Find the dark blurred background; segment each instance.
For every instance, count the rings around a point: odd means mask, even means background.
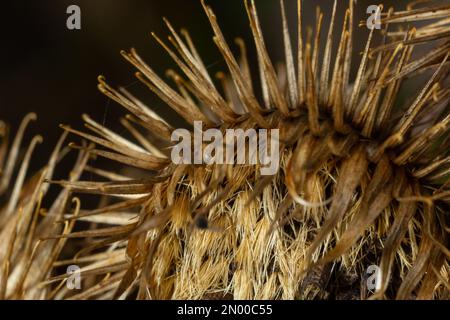
[[[0,118],[10,123],[14,132],[25,113],[32,111],[38,113],[38,122],[33,125],[33,130],[44,135],[45,143],[39,147],[39,152],[50,152],[60,134],[59,123],[66,123],[76,127],[81,127],[80,115],[87,112],[95,119],[120,132],[117,118],[125,112],[96,90],[97,76],[102,73],[111,84],[124,86],[137,95],[150,106],[164,115],[169,122],[173,122],[173,114],[165,112],[168,108],[140,84],[133,76],[134,69],[119,55],[119,50],[135,47],[144,59],[161,75],[174,64],[161,48],[150,38],[150,30],[161,36],[167,35],[167,31],[161,17],[168,17],[176,28],[186,27],[190,32],[207,66],[213,72],[226,69],[212,40],[212,32],[199,0],[26,0],[2,1],[0,25],[1,40],[0,63]],[[207,0],[217,15],[224,32],[231,45],[234,37],[241,36],[248,42],[250,57],[255,57],[243,0]],[[283,61],[280,9],[278,0],[257,0],[256,4],[270,54],[275,61]],[[313,24],[315,19],[315,6],[320,5],[325,13],[322,37],[326,38],[333,0],[304,0],[305,24]],[[81,19],[82,29],[73,31],[66,28],[67,6],[77,4],[81,9]],[[405,8],[407,1],[360,1],[356,7],[357,13],[356,23],[367,17],[366,8],[371,4],[385,3],[385,7],[395,4],[396,8]],[[285,0],[293,39],[296,37],[296,0]],[[356,36],[356,54],[363,49],[368,32],[367,28],[360,28]],[[336,30],[341,30],[343,14],[349,1],[339,0]]]

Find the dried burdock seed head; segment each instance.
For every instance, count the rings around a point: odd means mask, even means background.
[[[49,185],[46,181],[52,177],[57,164],[68,151],[62,148],[67,134],[63,133],[57,144],[46,165],[35,174],[27,178],[29,165],[35,155],[35,147],[42,142],[42,137],[38,135],[32,138],[22,156],[21,147],[27,127],[31,121],[36,120],[36,115],[32,113],[25,116],[10,145],[10,133],[9,128],[4,122],[0,122],[0,269],[0,299],[50,299],[54,297],[50,286],[43,285],[54,267],[54,263],[60,255],[65,243],[64,239],[48,241],[41,241],[47,237],[52,237],[70,233],[75,223],[55,224],[58,220],[63,219],[67,209],[70,209],[70,193],[67,188],[63,189],[53,201],[47,197]],[[75,181],[83,171],[84,165],[88,159],[88,153],[81,153],[70,176],[70,181]],[[75,214],[79,213],[80,203],[78,199],[74,197],[75,209]],[[45,200],[51,205],[45,210],[42,205]]]
[[[127,140],[86,116],[85,121],[91,135],[63,125],[64,129],[96,144],[99,148],[76,147],[89,154],[113,160],[138,170],[118,172],[90,167],[85,169],[102,178],[99,182],[70,180],[57,182],[72,192],[102,195],[105,200],[100,207],[63,217],[67,222],[82,221],[85,228],[75,232],[67,231],[56,238],[86,238],[87,245],[71,259],[57,262],[55,266],[80,264],[83,290],[75,293],[62,286],[55,287],[53,296],[63,298],[201,299],[215,294],[230,295],[237,299],[390,298],[449,299],[448,209],[450,204],[449,101],[450,5],[417,7],[413,4],[402,12],[382,11],[382,30],[371,29],[355,78],[351,77],[355,4],[352,0],[346,12],[338,44],[332,41],[338,29],[336,15],[341,2],[335,1],[332,17],[327,21],[319,10],[314,33],[303,39],[302,2],[298,0],[298,45],[292,44],[282,0],[281,5],[285,59],[282,69],[277,69],[271,59],[263,36],[254,1],[244,1],[258,56],[250,61],[243,40],[236,40],[241,56],[235,57],[218,24],[215,14],[206,3],[202,4],[214,32],[213,39],[228,68],[228,73],[220,72],[216,80],[210,75],[187,32],[178,33],[168,21],[169,43],[152,34],[181,70],[180,74],[172,70],[167,73],[174,85],[169,85],[132,49],[121,53],[137,70],[136,77],[191,125],[200,120],[207,128],[230,129],[280,129],[280,166],[274,175],[262,176],[258,165],[214,164],[173,164],[170,159],[171,137],[174,128],[126,90],[113,88],[99,76],[99,90],[124,107],[131,114],[121,121],[136,141]],[[376,289],[367,287],[366,269],[378,265],[380,281]],[[417,92],[402,86],[407,78],[419,82],[419,75],[428,77]],[[258,61],[259,81],[250,72],[253,61]],[[320,51],[320,38],[327,32],[325,49]],[[48,281],[64,281],[66,274],[51,277]],[[376,32],[381,34],[381,43],[373,43]],[[403,104],[399,98],[402,91],[408,97]]]

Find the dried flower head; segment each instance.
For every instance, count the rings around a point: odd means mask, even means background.
[[[52,271],[55,263],[64,247],[66,239],[41,241],[47,237],[52,237],[70,233],[75,222],[57,223],[63,219],[70,199],[70,191],[67,187],[61,191],[53,201],[49,200],[48,194],[49,186],[44,180],[52,178],[56,166],[69,150],[61,148],[68,133],[63,133],[49,159],[46,166],[27,179],[28,169],[34,155],[36,146],[42,142],[42,137],[38,135],[33,137],[22,157],[20,150],[23,138],[29,123],[36,120],[36,114],[32,113],[25,116],[10,147],[9,126],[3,122],[0,122],[0,260],[0,299],[52,299],[58,291],[52,291],[50,287],[43,285]],[[89,157],[88,153],[82,152],[76,161],[74,169],[71,173],[70,180],[74,181],[80,176]],[[72,198],[75,205],[75,216],[79,211],[80,199]],[[42,207],[43,202],[51,203],[47,210]],[[15,170],[18,166],[18,170],[15,176]]]
[[[121,122],[136,141],[131,141],[111,131],[87,116],[82,116],[91,134],[63,126],[64,131],[73,133],[100,147],[70,145],[90,155],[107,158],[139,170],[123,172],[87,167],[88,171],[102,178],[97,181],[53,181],[71,192],[101,195],[103,200],[97,209],[84,208],[64,217],[66,233],[45,236],[53,242],[71,238],[86,238],[86,246],[70,259],[56,262],[55,266],[80,264],[83,290],[75,293],[60,285],[46,291],[44,297],[75,298],[206,299],[231,297],[237,299],[337,299],[346,298],[449,299],[448,209],[450,204],[449,103],[450,5],[417,7],[413,2],[405,11],[395,12],[392,8],[382,15],[382,30],[371,30],[355,79],[351,79],[355,2],[350,0],[338,43],[333,42],[338,1],[334,1],[333,12],[326,31],[322,12],[318,9],[316,26],[303,39],[302,0],[298,0],[298,31],[297,46],[294,51],[282,0],[281,5],[285,61],[277,69],[270,59],[253,0],[245,2],[257,53],[258,81],[254,80],[244,41],[236,39],[241,55],[236,58],[224,37],[211,8],[201,1],[214,33],[214,40],[228,68],[228,75],[221,72],[213,80],[186,30],[180,33],[166,20],[170,45],[152,34],[183,72],[167,71],[173,86],[162,80],[134,49],[121,55],[137,69],[136,77],[191,125],[201,120],[206,127],[219,129],[280,128],[280,168],[274,176],[261,176],[257,166],[221,164],[174,165],[170,160],[171,134],[174,128],[125,89],[115,90],[99,76],[99,90],[130,112]],[[371,265],[379,265],[381,282],[373,295],[366,286],[366,269]],[[402,86],[407,78],[419,83],[424,75],[427,81],[416,92]],[[67,279],[66,273],[47,278],[50,283]],[[323,32],[326,36],[325,50],[319,50]],[[70,232],[74,221],[81,221],[79,230]],[[375,33],[380,33],[381,43],[373,44]],[[406,90],[407,98],[402,102],[399,95]],[[416,21],[426,21],[414,28]]]

